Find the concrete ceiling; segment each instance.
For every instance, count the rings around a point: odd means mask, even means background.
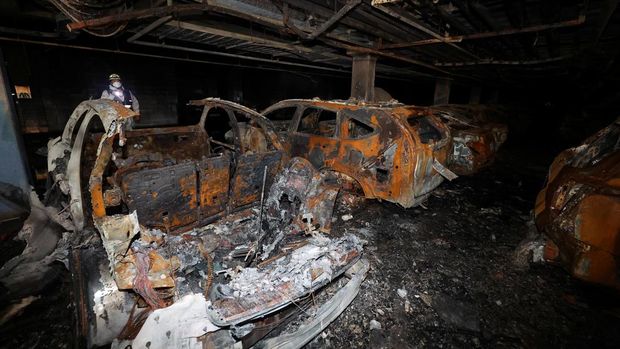
[[[282,65],[295,68],[342,72],[350,72],[351,56],[357,54],[371,54],[378,57],[377,73],[397,78],[426,77],[441,77],[489,83],[506,82],[571,75],[587,70],[594,70],[604,73],[615,67],[615,61],[620,45],[620,15],[617,9],[618,0],[516,0],[411,0],[403,1],[381,0],[220,0],[196,1],[52,0],[4,1],[2,12],[12,19],[0,29],[3,40],[33,41],[98,48],[112,46],[119,50],[136,51],[147,50],[163,55],[191,55],[195,57],[213,57],[223,60],[243,60],[249,63]]]

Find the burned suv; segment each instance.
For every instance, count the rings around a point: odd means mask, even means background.
[[[348,176],[358,184],[367,198],[375,198],[399,204],[405,207],[412,207],[424,201],[433,189],[441,183],[444,177],[451,179],[457,177],[444,167],[451,147],[449,131],[439,119],[422,109],[397,103],[367,104],[351,101],[325,101],[317,99],[294,99],[281,101],[264,110],[262,114],[273,122],[278,132],[284,139],[285,152],[292,157],[298,156],[308,159],[317,169],[329,169]]]

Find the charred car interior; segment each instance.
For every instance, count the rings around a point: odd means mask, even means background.
[[[620,7],[616,0],[207,0],[4,0],[0,6],[0,348],[212,349],[425,348],[528,348],[617,347],[620,324],[620,45]]]

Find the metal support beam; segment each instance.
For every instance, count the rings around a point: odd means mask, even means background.
[[[385,57],[409,63],[448,75],[451,75],[451,73],[424,62],[405,56],[399,55],[370,48],[357,46],[346,44],[333,40],[326,39],[322,39],[322,41],[331,46],[345,49],[351,52],[354,52],[360,54],[368,54]]]
[[[172,16],[166,16],[158,19],[153,22],[135,34],[129,38],[128,37],[127,42],[131,43],[136,40],[149,33],[160,26],[172,19]]]
[[[220,27],[220,28],[188,22],[180,21],[172,21],[166,24],[167,26],[179,28],[230,38],[246,41],[252,44],[277,48],[295,52],[306,53],[316,52],[311,48],[299,45],[294,45],[289,43],[267,38],[260,37],[254,34],[247,34],[239,32],[234,32]]]
[[[361,3],[361,0],[351,0],[346,4],[334,15],[328,20],[320,25],[315,31],[308,35],[308,40],[313,40],[319,36],[340,20]]]
[[[252,68],[262,70],[282,71],[289,72],[292,66],[327,71],[333,76],[333,73],[348,73],[348,70],[322,66],[292,62],[239,55],[220,52],[188,48],[141,41],[137,40],[134,44],[153,47],[174,49],[192,52],[210,54],[218,56],[270,63],[277,65],[287,66],[290,68],[282,68],[268,67],[257,65],[249,65],[235,61],[234,63],[228,62],[211,61],[203,59],[195,59],[184,57],[174,57],[166,55],[138,52],[124,51],[120,50],[58,43],[47,41],[43,41],[6,37],[0,36],[0,41],[15,42],[40,45],[52,47],[58,47],[115,54],[155,58],[169,60],[186,62],[203,63],[214,65]],[[387,75],[386,78],[392,78]]]
[[[283,61],[238,54],[234,54],[217,51],[207,50],[182,46],[157,43],[138,40],[133,42],[134,44],[151,47],[160,48],[190,52],[198,53],[231,58],[235,58],[259,62],[272,63],[280,65],[293,66],[299,67],[332,71],[341,71],[340,69],[293,62]]]
[[[400,14],[396,11],[391,8],[381,5],[379,5],[374,7],[393,17],[398,19],[403,22],[431,36],[435,39],[439,40],[443,43],[458,50],[459,51],[477,59],[480,57],[459,46],[455,44],[445,40],[444,36],[441,35],[433,31],[422,24],[408,17],[404,16]]]
[[[361,101],[374,102],[374,85],[375,81],[376,57],[369,54],[359,54],[353,56],[352,74],[351,83],[351,97]]]
[[[564,55],[562,56],[552,57],[547,59],[527,60],[520,60],[510,61],[506,60],[484,59],[477,61],[455,62],[438,62],[434,64],[438,67],[460,67],[464,66],[487,65],[532,65],[543,64],[565,60],[574,57],[574,55]]]
[[[0,41],[13,42],[46,46],[97,52],[102,52],[111,54],[153,58],[174,61],[205,64],[220,66],[227,66],[256,69],[257,70],[278,71],[296,73],[289,65],[297,66],[300,64],[292,62],[277,60],[260,59],[261,62],[268,62],[277,65],[272,67],[258,64],[252,65],[233,60],[221,61],[216,61],[199,58],[176,57],[160,54],[126,51],[114,49],[65,44],[52,42],[0,36]],[[379,76],[384,79],[407,81],[413,76],[418,77],[434,78],[434,76],[402,68],[397,71],[387,69],[384,66]],[[350,68],[342,69],[310,64],[302,64],[302,67],[317,70],[311,74],[326,76],[334,78],[341,78],[350,76]],[[233,55],[237,58],[247,58],[240,55]],[[158,47],[168,48],[165,44]],[[275,67],[278,65],[284,65],[284,67]],[[254,56],[247,59],[253,60]],[[319,71],[327,71],[327,73]]]
[[[451,79],[440,78],[436,80],[434,98],[434,105],[449,104],[451,85]]]

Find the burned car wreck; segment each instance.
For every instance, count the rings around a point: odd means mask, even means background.
[[[124,204],[130,211],[137,210],[141,221],[166,230],[185,230],[199,222],[208,222],[226,210],[235,210],[257,200],[263,173],[253,169],[267,167],[270,180],[279,169],[283,154],[278,140],[264,118],[244,107],[216,99],[203,101],[205,109],[198,125],[149,129],[127,130],[126,121],[135,116],[132,111],[102,100],[86,101],[79,105],[71,116],[62,136],[49,142],[48,168],[55,184],[66,194],[71,196],[71,213],[77,227],[81,230],[86,224],[91,209],[95,224],[103,224],[108,214]],[[209,115],[227,119],[231,133],[218,139],[207,135],[206,120]],[[98,122],[103,126],[105,137],[88,129]],[[255,130],[255,139],[248,139],[240,130]],[[247,126],[251,122],[256,126]]]
[[[565,150],[556,157],[549,170],[546,185],[537,196],[535,210],[535,219],[538,229],[548,237],[544,252],[545,260],[561,262],[573,276],[584,281],[620,289],[620,210],[620,118],[614,123],[596,133],[579,146]]]
[[[317,169],[328,169],[343,175],[360,188],[366,198],[375,198],[395,203],[407,208],[418,205],[446,178],[452,180],[457,176],[444,166],[448,159],[451,146],[449,130],[441,121],[426,110],[404,105],[394,101],[374,104],[358,102],[354,100],[340,101],[325,101],[318,99],[293,99],[279,102],[267,108],[261,113],[273,122],[278,132],[285,139],[284,146],[288,154],[308,159]]]
[[[499,108],[483,105],[468,105],[448,104],[429,107],[430,112],[441,119],[449,128],[452,139],[452,151],[448,160],[448,168],[459,175],[471,175],[492,163],[498,150],[508,137],[508,126],[498,120],[502,112]]]
[[[76,239],[71,258],[71,267],[75,282],[81,344],[89,347],[110,344],[123,348],[133,342],[136,347],[173,347],[270,346],[287,345],[298,348],[310,340],[339,315],[354,298],[369,267],[362,258],[362,242],[353,235],[324,235],[329,229],[323,205],[312,204],[326,193],[334,199],[337,186],[324,189],[320,183],[311,185],[312,189],[288,193],[293,204],[284,215],[279,207],[283,187],[270,184],[294,181],[290,173],[306,173],[312,181],[325,181],[324,176],[303,159],[294,159],[290,162],[269,120],[242,106],[216,98],[191,102],[204,109],[198,125],[130,130],[128,126],[135,113],[118,104],[103,99],[82,102],[72,114],[62,136],[50,141],[48,164],[53,185],[47,195],[56,194],[69,212],[76,228]],[[343,276],[350,280],[331,298],[309,310],[308,297]],[[292,333],[266,336],[292,315],[301,311],[307,319]],[[228,130],[209,129],[208,118],[224,118]]]

